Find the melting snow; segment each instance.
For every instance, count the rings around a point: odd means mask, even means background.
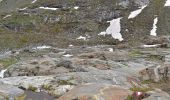
[[[73,47],[75,45],[70,44],[72,45],[69,45],[69,47]]]
[[[80,36],[76,39],[79,40],[86,40],[86,37]]]
[[[76,10],[80,8],[77,6],[75,6],[74,9],[76,9]]]
[[[113,48],[108,48],[109,52],[113,52]]]
[[[0,73],[0,78],[4,78],[4,74],[7,70],[6,68],[5,70],[1,70]]]
[[[114,19],[110,21],[107,22],[110,22],[110,26],[107,28],[105,32],[101,32],[101,33],[97,35],[103,35],[103,36],[111,34],[113,38],[120,40],[118,41],[123,41],[123,39],[121,33],[120,34],[121,29],[120,20],[122,18],[116,18],[118,19]]]
[[[164,6],[170,6],[170,0],[167,0]]]
[[[68,54],[62,56],[66,57],[72,57],[74,55]]]
[[[45,7],[39,7],[40,9],[51,10],[57,10],[59,8],[55,8]]]
[[[156,30],[157,32],[157,26],[156,25],[158,21],[158,20],[157,16],[154,20],[153,27],[150,33],[150,35],[155,36],[157,36]]]
[[[34,0],[34,1],[31,2],[34,3],[38,0]]]
[[[5,15],[7,16],[3,17],[3,19],[7,18],[13,15]]]
[[[25,7],[20,9],[18,10],[25,10],[29,7]]]
[[[149,48],[158,47],[160,45],[156,44],[154,45],[143,45],[144,48]]]
[[[129,19],[134,18],[140,14],[145,7],[147,7],[147,5],[143,6],[139,9],[132,12],[130,14],[128,18]]]
[[[42,50],[43,49],[47,49],[51,48],[51,46],[47,46],[43,45],[45,46],[38,46],[32,49],[37,49]]]

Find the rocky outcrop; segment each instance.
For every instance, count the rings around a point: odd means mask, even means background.
[[[143,79],[141,80],[152,80],[156,82],[157,82],[163,79],[168,79],[169,75],[170,77],[169,71],[169,67],[167,66],[158,66],[156,67],[150,67],[140,71],[139,73],[141,78]]]
[[[94,83],[90,85],[81,85],[83,89],[87,87],[87,89],[91,87],[96,85],[98,89],[94,91],[99,91],[103,89],[108,86],[110,89],[115,88],[112,90],[107,89],[106,95],[116,89],[120,86],[126,90],[134,87],[135,86],[142,88],[146,87],[140,84],[145,80],[152,80],[159,81],[163,76],[167,76],[164,73],[166,66],[168,66],[169,58],[168,54],[170,53],[168,48],[155,48],[155,50],[148,48],[124,49],[118,49],[114,46],[101,45],[103,46],[79,47],[73,46],[66,49],[61,49],[53,47],[49,49],[34,49],[34,52],[27,52],[24,50],[20,50],[16,56],[18,60],[16,64],[10,65],[5,73],[5,78],[1,79],[0,80],[1,83],[17,86],[23,89],[32,89],[38,92],[41,91],[45,91],[50,94],[54,96],[59,97],[64,95],[69,91],[74,90],[74,87],[78,85],[83,84]],[[166,62],[165,67],[159,66]],[[65,55],[73,55],[71,56],[63,56]],[[117,97],[113,95],[114,98],[118,98]],[[115,87],[111,85],[117,85]],[[87,96],[90,96],[87,92]],[[12,57],[11,55],[7,57]]]
[[[84,84],[86,85],[81,85],[74,88],[70,91],[58,99],[61,100],[74,100],[72,99],[81,100],[101,100],[99,99],[106,100],[124,100],[128,97],[127,96],[132,94],[132,92],[122,87],[109,85],[101,84]]]

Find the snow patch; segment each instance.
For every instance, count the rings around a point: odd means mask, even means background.
[[[1,70],[0,73],[0,78],[4,78],[4,74],[7,70],[6,68],[5,70]]]
[[[5,19],[12,16],[13,15],[6,15],[6,16],[2,18]]]
[[[159,45],[160,44],[156,44],[154,45],[143,45],[144,48],[149,48],[158,47]]]
[[[72,45],[69,45],[69,47],[73,47],[75,45],[70,44]]]
[[[62,56],[66,57],[72,57],[74,55],[68,54]]]
[[[157,32],[157,25],[156,27],[158,20],[157,16],[154,20],[153,27],[150,33],[150,35],[155,36],[157,36],[156,30]]]
[[[25,10],[29,7],[25,7],[18,10],[22,10],[20,11]]]
[[[33,0],[32,3],[32,4],[36,2],[37,2],[37,0]]]
[[[113,52],[113,48],[108,48],[109,52]]]
[[[164,6],[170,6],[170,0],[167,0]]]
[[[145,7],[147,7],[147,5],[142,6],[140,9],[139,9],[132,12],[130,14],[128,18],[129,19],[134,18],[140,14]]]
[[[120,30],[121,32],[121,27],[120,22],[121,18],[116,18],[118,19],[114,19],[110,21],[107,22],[110,22],[110,26],[106,29],[107,30],[98,34],[99,35],[104,35],[102,36],[109,35],[111,34],[114,39],[118,39],[119,41],[123,41],[122,34],[121,36]]]
[[[81,36],[80,36],[76,39],[79,40],[86,40],[88,38]]]
[[[39,7],[39,9],[52,10],[57,10],[59,8],[55,8],[45,7]]]
[[[47,49],[51,48],[51,46],[47,46],[46,45],[42,46],[38,46],[32,49],[37,49],[42,50],[43,49]]]
[[[75,6],[74,9],[76,9],[76,10],[80,8],[77,6]]]

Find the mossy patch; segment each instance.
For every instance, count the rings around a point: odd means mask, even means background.
[[[146,92],[154,90],[153,89],[149,87],[134,87],[130,88],[130,90],[136,92],[136,91],[139,92]]]
[[[136,56],[140,56],[144,54],[138,50],[134,50],[129,52],[129,56],[133,57]]]

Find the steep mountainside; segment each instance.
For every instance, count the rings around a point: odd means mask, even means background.
[[[158,35],[164,35],[168,34],[169,28],[169,19],[168,14],[169,7],[164,7],[165,0],[106,0],[47,0],[2,0],[0,4],[0,18],[1,16],[0,25],[0,31],[1,39],[0,40],[1,48],[9,48],[14,47],[16,48],[36,44],[42,43],[46,43],[52,45],[56,45],[60,47],[66,47],[71,44],[77,45],[81,45],[112,44],[117,44],[118,42],[109,35],[103,36],[97,35],[101,32],[106,30],[110,23],[106,22],[117,18],[121,18],[120,22],[121,24],[121,34],[124,39],[125,43],[132,45],[138,41],[142,41],[145,36],[149,35],[151,29],[153,24],[154,19],[157,15],[159,21],[158,21],[157,25],[158,27],[157,31]],[[128,17],[132,11],[140,9],[141,6],[146,6],[141,12],[141,13],[132,19],[128,19]],[[80,36],[86,38],[86,41],[82,40],[82,38],[78,39]]]

